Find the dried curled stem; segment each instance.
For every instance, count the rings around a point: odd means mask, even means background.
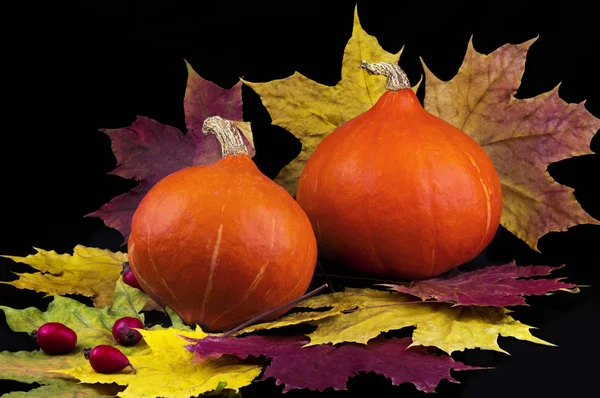
[[[245,328],[254,324],[260,321],[264,318],[284,308],[288,307],[293,306],[302,301],[317,294],[328,287],[328,284],[324,284],[319,287],[305,294],[298,298],[288,302],[278,307],[258,315],[245,322],[234,328],[224,333],[222,337],[228,337],[234,335]]]
[[[392,91],[396,91],[404,89],[411,89],[411,84],[406,74],[399,65],[384,62],[376,63],[367,63],[364,59],[358,67],[364,69],[371,75],[381,75],[387,77],[386,85],[386,89]]]
[[[215,116],[206,118],[203,124],[202,131],[205,135],[214,134],[220,142],[222,151],[222,157],[224,158],[230,155],[238,155],[243,154],[248,155],[248,151],[242,139],[241,132],[235,124],[231,121],[218,116]]]

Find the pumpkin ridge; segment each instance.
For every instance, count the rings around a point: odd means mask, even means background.
[[[154,270],[158,278],[162,284],[167,290],[176,302],[177,301],[180,305],[179,301],[173,292],[169,287],[165,281],[163,277],[157,268],[150,250],[150,245],[151,239],[150,239],[152,232],[152,224],[148,224],[147,226],[146,249],[147,255],[150,261],[150,264]],[[156,212],[156,204],[153,211]]]
[[[213,246],[213,250],[211,258],[211,262],[209,268],[209,273],[206,285],[205,285],[203,301],[201,306],[200,313],[200,317],[203,317],[205,313],[206,305],[209,299],[213,284],[214,275],[216,271],[219,251],[222,239],[223,225],[222,221],[218,228],[217,233],[217,237]],[[222,215],[225,207],[225,204],[223,204],[222,209]]]
[[[214,317],[213,322],[216,322],[224,316],[240,307],[244,303],[247,301],[250,296],[254,291],[259,284],[263,277],[267,267],[270,263],[272,259],[268,259],[258,272],[257,275],[250,285],[246,291],[243,298],[234,306],[225,311],[215,318]],[[270,250],[272,250],[274,245],[275,231],[275,218],[272,219],[273,230],[272,234]]]
[[[429,270],[426,275],[432,276],[436,273],[434,272],[435,260],[435,253],[437,245],[438,227],[438,223],[436,222],[437,212],[438,211],[434,211],[435,204],[434,203],[435,194],[433,191],[435,190],[436,184],[433,177],[431,173],[431,163],[429,157],[425,157],[424,160],[427,164],[424,169],[427,170],[427,179],[426,186],[431,190],[427,192],[428,205],[429,209],[429,214],[431,221],[430,225],[432,226],[432,241],[431,258]]]

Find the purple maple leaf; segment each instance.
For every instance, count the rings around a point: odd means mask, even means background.
[[[167,175],[189,166],[214,163],[221,157],[220,145],[214,135],[203,135],[201,130],[203,122],[209,116],[220,116],[233,121],[242,121],[241,81],[229,89],[224,89],[198,75],[186,61],[188,77],[184,100],[185,119],[187,130],[186,135],[174,127],[162,124],[145,116],[138,116],[131,126],[113,129],[102,129],[111,139],[113,152],[117,160],[117,167],[108,173],[139,181],[138,185],[128,192],[117,196],[96,211],[86,215],[101,218],[106,225],[120,231],[126,243],[131,230],[131,222],[135,211],[141,200],[151,187]],[[251,157],[255,151],[248,139],[242,135]]]
[[[500,307],[516,305],[527,305],[523,296],[548,294],[554,291],[561,290],[577,292],[577,285],[561,282],[562,278],[548,279],[518,279],[537,276],[548,275],[555,270],[563,267],[537,266],[517,266],[514,261],[508,264],[497,266],[490,266],[470,272],[463,272],[456,269],[440,277],[426,280],[411,282],[409,286],[386,284],[381,285],[396,291],[409,294],[420,298],[424,300],[431,299],[463,305],[487,306]]]
[[[284,384],[283,392],[305,388],[322,391],[329,387],[338,390],[346,390],[346,384],[349,378],[363,372],[373,372],[387,376],[395,386],[407,382],[413,383],[417,389],[426,392],[434,392],[436,387],[442,379],[458,383],[450,374],[450,370],[471,370],[483,368],[469,366],[453,360],[450,356],[432,354],[423,347],[409,347],[412,340],[408,338],[396,338],[386,339],[381,336],[369,342],[366,346],[352,343],[337,346],[320,345],[301,348],[308,342],[305,337],[291,336],[266,336],[250,335],[242,338],[228,337],[208,337],[200,339],[187,339],[196,343],[185,347],[195,353],[196,361],[219,357],[225,354],[234,355],[242,359],[252,356],[257,357],[262,355],[271,359],[260,381],[273,377],[278,385]]]

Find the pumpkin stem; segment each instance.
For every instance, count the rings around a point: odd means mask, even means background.
[[[386,85],[386,89],[392,91],[396,91],[404,89],[411,89],[411,84],[406,74],[399,65],[384,62],[376,63],[367,63],[364,59],[358,67],[364,69],[371,75],[381,75],[387,77]]]
[[[221,144],[222,157],[224,158],[230,155],[239,155],[243,154],[248,155],[248,151],[242,139],[241,134],[242,134],[235,124],[231,121],[218,116],[215,116],[206,118],[203,124],[202,131],[206,135],[211,134],[215,135]]]

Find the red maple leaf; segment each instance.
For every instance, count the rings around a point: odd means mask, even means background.
[[[356,344],[330,345],[319,345],[302,348],[307,342],[305,337],[289,336],[266,336],[250,335],[242,338],[228,337],[207,337],[200,339],[186,339],[196,343],[185,347],[195,353],[196,360],[219,357],[225,354],[234,355],[242,359],[264,355],[270,359],[261,380],[275,378],[277,385],[285,384],[283,392],[305,388],[322,391],[329,387],[338,390],[346,390],[346,384],[349,378],[363,372],[374,372],[389,377],[395,386],[409,381],[419,390],[432,393],[442,379],[458,383],[450,374],[450,370],[471,370],[483,368],[469,366],[453,360],[450,356],[433,354],[423,347],[410,347],[411,338],[392,338],[388,339],[381,337],[371,340],[367,345]]]
[[[470,272],[463,272],[456,269],[440,277],[426,280],[412,282],[407,286],[391,284],[384,284],[380,285],[396,291],[409,294],[425,300],[432,299],[463,305],[490,306],[499,307],[517,305],[527,305],[523,296],[534,295],[543,295],[559,290],[574,292],[578,291],[576,285],[560,281],[563,278],[548,279],[544,278],[536,279],[526,279],[536,276],[548,275],[555,270],[562,267],[538,266],[517,266],[514,261],[508,264],[497,266],[489,266]]]
[[[117,196],[97,210],[87,215],[101,218],[107,226],[117,229],[124,237],[124,244],[129,237],[133,215],[142,198],[150,188],[167,175],[189,166],[213,163],[221,157],[221,148],[215,136],[203,134],[201,130],[203,121],[210,116],[220,116],[237,122],[238,126],[251,137],[250,129],[242,121],[241,81],[229,89],[224,89],[198,75],[186,61],[188,77],[184,100],[185,119],[187,130],[186,135],[175,127],[162,124],[145,116],[138,116],[130,126],[113,129],[102,129],[111,139],[113,151],[117,160],[117,167],[109,173],[136,180],[140,183],[128,192]],[[242,136],[251,156],[255,156],[255,151],[247,136]]]

